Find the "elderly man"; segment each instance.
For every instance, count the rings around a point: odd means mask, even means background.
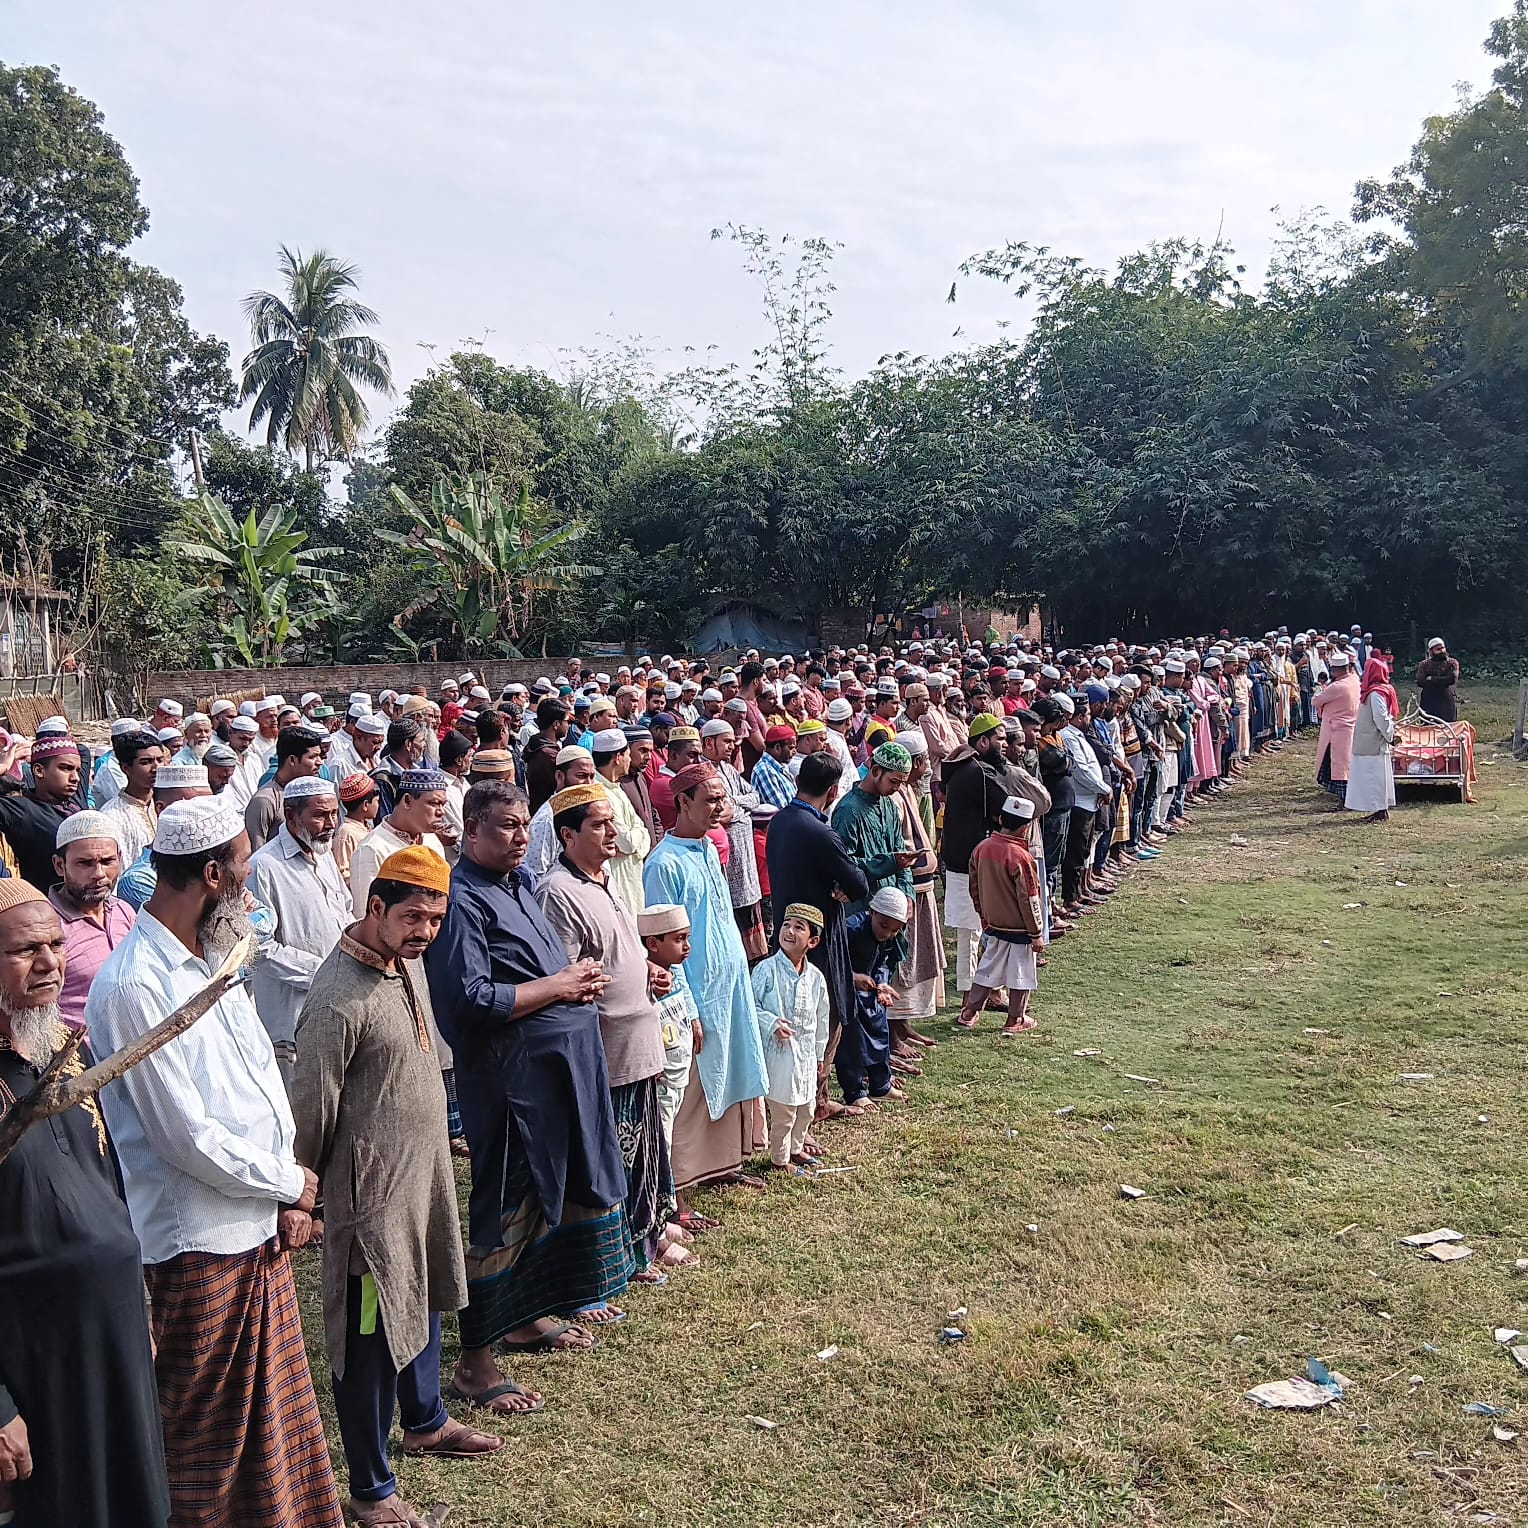
[[[298,1022],[300,1046],[293,1093],[298,1159],[318,1173],[323,1191],[326,1229],[322,1280],[325,1329],[339,1426],[351,1482],[350,1516],[361,1525],[417,1523],[388,1464],[388,1438],[395,1410],[401,1412],[406,1455],[457,1458],[491,1454],[503,1444],[448,1417],[441,1393],[441,1314],[466,1304],[466,1286],[454,1176],[446,1143],[446,1110],[427,988],[420,960],[446,914],[449,873],[433,852],[412,846],[383,861],[369,891],[366,915],[347,930],[316,972]],[[530,1410],[540,1405],[539,1397],[507,1387]]]
[[[351,898],[332,854],[339,823],[339,804],[334,786],[320,776],[303,776],[288,783],[282,799],[283,822],[275,837],[251,857],[248,888],[276,917],[274,936],[261,944],[253,975],[253,997],[289,1089],[296,1057],[295,1037],[298,1018],[315,972],[333,949],[350,920]]]
[[[248,996],[236,985],[189,1031],[108,1086],[102,1095],[146,1269],[172,1505],[176,1524],[260,1523],[265,1528],[341,1528],[341,1510],[305,1354],[299,1308],[286,1250],[308,1240],[318,1179],[294,1158],[294,1124],[271,1043]],[[161,811],[153,847],[157,886],[134,926],[101,968],[87,1003],[86,1018],[96,1049],[110,1052],[138,1038],[204,987],[229,946],[250,928],[243,898],[249,865],[248,837],[237,810],[221,796],[175,802]]]
[[[570,961],[597,961],[607,983],[595,1000],[608,1071],[612,1105],[626,1170],[626,1218],[639,1282],[655,1282],[663,1230],[673,1199],[673,1181],[658,1102],[658,1085],[666,1063],[662,1029],[652,996],[665,996],[674,982],[668,969],[649,965],[633,914],[616,892],[608,870],[618,853],[619,830],[616,814],[602,781],[560,791],[550,799],[562,851],[536,894],[548,921],[562,939]]]
[[[590,1326],[553,1318],[574,1311],[593,1324],[619,1318],[607,1300],[625,1287],[634,1269],[624,1208],[627,1183],[595,1002],[609,980],[593,960],[571,962],[520,868],[528,845],[529,805],[522,789],[495,780],[472,787],[464,804],[463,855],[452,873],[448,916],[425,961],[435,1015],[456,1056],[458,1089],[472,1164],[466,1306],[459,1319],[462,1352],[454,1380],[455,1392],[494,1411],[510,1410],[492,1352],[495,1343],[512,1353],[588,1349],[595,1342]]]
[[[692,1063],[691,1079],[673,1128],[673,1171],[678,1190],[717,1180],[758,1186],[763,1181],[743,1175],[743,1161],[764,1148],[763,1098],[766,1085],[764,1061],[746,955],[720,861],[709,835],[718,826],[728,799],[726,788],[714,765],[702,760],[683,768],[672,782],[676,814],[674,826],[648,858],[643,880],[649,903],[684,906],[691,922],[691,950],[683,969],[702,1021],[705,1043]]]
[[[351,855],[349,883],[355,916],[365,916],[366,894],[382,860],[403,849],[422,844],[446,860],[444,847],[437,835],[445,820],[449,776],[433,768],[414,768],[398,776],[394,805],[390,813],[381,819]]]
[[[53,857],[58,829],[63,820],[83,805],[81,754],[76,742],[66,734],[37,737],[32,746],[30,759],[33,787],[0,798],[0,832],[9,844],[20,876],[44,894],[54,881]]]
[[[17,1524],[58,1528],[119,1523],[164,1528],[170,1514],[160,1417],[143,1295],[141,1260],[96,1102],[93,1098],[27,1131],[0,1167],[0,1468],[0,1500],[13,1493]],[[59,1006],[66,976],[66,938],[47,899],[25,880],[0,878],[0,1117],[31,1090],[66,1036]]]
[[[59,1004],[62,1020],[73,1028],[83,1028],[86,1001],[92,982],[109,955],[134,924],[136,910],[113,893],[122,869],[122,861],[111,818],[102,812],[80,811],[65,819],[59,828],[53,866],[61,882],[49,890],[48,899],[60,920],[68,959]]]

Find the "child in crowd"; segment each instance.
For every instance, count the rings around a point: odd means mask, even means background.
[[[901,1101],[907,1095],[893,1083],[888,1009],[900,996],[890,984],[894,973],[908,953],[904,933],[910,914],[910,899],[896,887],[885,886],[878,889],[865,909],[848,917],[846,923],[855,992],[854,1007],[845,1017],[834,1063],[848,1114],[861,1114],[883,1100]]]
[[[1026,831],[1035,809],[1032,800],[1009,796],[1002,805],[999,830],[980,844],[972,855],[969,878],[970,898],[983,923],[980,956],[958,1025],[974,1029],[989,995],[1005,987],[1009,993],[1008,1020],[1000,1035],[1010,1038],[1037,1025],[1028,1012],[1030,993],[1037,988],[1037,953],[1044,949],[1041,900],[1037,864],[1027,845]]]
[[[789,903],[780,929],[778,950],[754,968],[751,977],[766,1065],[768,1132],[771,1167],[808,1177],[813,1158],[808,1141],[829,1034],[829,1003],[826,983],[820,971],[807,958],[823,937],[824,917],[820,909],[805,903]]]
[[[672,1153],[674,1123],[684,1099],[694,1054],[701,1050],[704,1036],[699,1014],[683,968],[691,950],[690,921],[685,907],[677,904],[653,904],[637,915],[637,927],[651,964],[670,970],[674,983],[668,994],[655,1000],[665,1049],[665,1067],[658,1079],[657,1095],[666,1147]],[[681,1249],[693,1242],[688,1231],[711,1229],[717,1224],[687,1205],[682,1194],[678,1196],[678,1221],[669,1226],[665,1240]],[[667,1266],[684,1261],[667,1250],[659,1260]]]
[[[348,887],[350,876],[350,861],[355,850],[371,831],[377,821],[380,798],[376,785],[367,774],[358,771],[346,775],[339,784],[338,793],[344,813],[344,820],[334,838],[332,850],[335,865]]]

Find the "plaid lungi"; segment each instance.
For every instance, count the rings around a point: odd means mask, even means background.
[[[219,1528],[232,1524],[277,1528],[342,1528],[341,1506],[309,1371],[298,1302],[287,1255],[273,1241],[244,1254],[227,1255],[188,1252],[146,1269],[172,1507],[171,1528]]]
[[[626,1213],[634,1258],[639,1267],[644,1267],[657,1255],[659,1236],[675,1203],[674,1186],[657,1094],[660,1076],[655,1076],[611,1088],[612,1104],[628,1182]]]

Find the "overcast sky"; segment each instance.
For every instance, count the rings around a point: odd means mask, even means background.
[[[938,353],[992,330],[1013,301],[992,284],[964,282],[955,308],[943,303],[959,261],[987,245],[1021,238],[1104,263],[1155,238],[1225,234],[1257,271],[1281,208],[1347,210],[1354,181],[1403,161],[1426,114],[1451,109],[1456,83],[1489,78],[1480,43],[1506,0],[1285,0],[1263,7],[1185,0],[771,0],[770,4],[662,3],[350,0],[211,5],[180,0],[6,0],[5,63],[51,63],[100,107],[140,178],[153,223],[140,254],[182,282],[192,323],[227,340],[236,364],[248,345],[238,304],[251,288],[274,284],[276,246],[324,247],[358,264],[401,387],[469,336],[502,359],[566,373],[568,349],[639,335],[674,366],[689,345],[742,361],[763,336],[756,293],[731,246],[710,242],[709,230],[729,221],[840,240],[833,334],[837,362],[857,374],[891,351]]]

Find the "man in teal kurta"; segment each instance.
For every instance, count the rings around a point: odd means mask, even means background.
[[[865,897],[848,905],[849,916],[864,909],[875,892],[883,886],[892,886],[910,898],[914,894],[911,867],[920,856],[904,839],[894,793],[907,783],[912,769],[912,756],[903,745],[888,741],[873,751],[866,776],[843,799],[832,814],[831,826],[870,882]]]

